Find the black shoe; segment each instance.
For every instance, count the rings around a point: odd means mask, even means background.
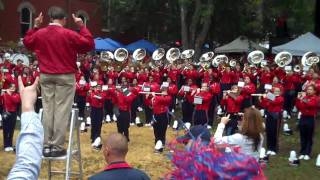
[[[102,144],[101,144],[97,146],[93,146],[94,149],[98,151],[100,151],[102,148]]]
[[[51,156],[49,157],[60,157],[66,155],[66,150],[64,149],[58,149],[54,147],[52,148],[51,149]]]
[[[50,157],[51,155],[51,147],[47,146],[43,148],[43,156],[46,157]]]

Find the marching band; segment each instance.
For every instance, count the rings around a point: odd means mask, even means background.
[[[245,109],[253,106],[264,111],[268,154],[275,155],[279,149],[278,138],[281,125],[283,121],[291,118],[297,109],[301,141],[301,153],[306,160],[310,155],[312,147],[312,138],[314,131],[314,121],[319,105],[320,82],[317,65],[320,58],[313,53],[307,53],[302,57],[301,64],[292,64],[292,55],[287,52],[278,53],[273,62],[264,60],[264,54],[260,51],[254,51],[249,54],[246,62],[240,62],[234,59],[230,59],[225,55],[215,56],[213,52],[209,52],[202,55],[199,63],[191,61],[194,55],[194,50],[186,50],[181,53],[178,48],[170,48],[166,54],[164,49],[160,48],[148,57],[145,49],[137,49],[131,57],[126,49],[120,48],[113,53],[109,52],[102,52],[98,55],[78,55],[78,71],[76,75],[76,94],[75,101],[79,110],[79,120],[86,120],[86,104],[91,106],[91,138],[92,144],[100,136],[103,119],[107,122],[116,121],[118,132],[124,134],[129,141],[129,125],[144,123],[145,126],[153,126],[155,139],[156,151],[161,152],[165,143],[167,127],[174,121],[180,118],[187,128],[193,125],[201,124],[211,128],[217,113],[221,115],[221,111],[230,115],[231,120],[226,126],[228,136],[237,132],[238,123]],[[12,89],[17,83],[17,76],[22,75],[24,85],[30,85],[39,74],[36,60],[32,63],[23,63],[27,60],[18,60],[15,65],[6,53],[1,64],[1,89]],[[11,98],[11,91],[2,92],[2,109],[7,112],[18,110],[9,107],[18,102],[18,98]],[[3,127],[10,135],[4,138],[7,145],[12,139],[12,130],[5,125],[3,120]],[[181,106],[181,117],[174,115]],[[144,111],[144,116],[138,117],[141,115],[140,111]]]

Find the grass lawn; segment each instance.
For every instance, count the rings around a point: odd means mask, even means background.
[[[299,133],[296,129],[295,120],[290,120],[289,122],[290,128],[294,129],[294,136],[286,136],[281,134],[280,139],[280,152],[275,156],[270,158],[270,162],[264,170],[265,173],[269,179],[302,179],[313,180],[320,179],[320,170],[315,167],[316,156],[320,153],[320,136],[319,119],[318,117],[316,132],[314,139],[313,154],[312,152],[311,160],[307,161],[302,161],[300,167],[292,167],[288,165],[289,151],[294,150],[298,152],[300,147],[299,142]],[[170,162],[167,158],[166,153],[160,155],[153,153],[154,141],[153,130],[149,127],[145,127],[139,128],[133,125],[130,129],[130,136],[131,141],[129,145],[129,152],[126,160],[133,166],[144,170],[153,179],[158,179],[168,172],[171,168]],[[81,143],[82,159],[85,177],[87,177],[101,170],[105,166],[105,162],[101,152],[92,149],[90,142],[90,132],[81,134]],[[5,153],[3,150],[3,143],[2,130],[0,130],[0,148],[1,146],[0,155],[0,179],[4,179],[7,175],[15,161],[15,155],[12,153]],[[102,137],[104,137],[110,133],[116,131],[116,126],[114,122],[109,124],[103,124]],[[47,162],[43,161],[41,170],[40,179],[47,179]],[[184,132],[177,132],[169,128],[167,135],[168,140],[172,139],[178,135],[182,135]],[[59,169],[63,168],[63,163],[58,163],[54,166]],[[63,177],[56,176],[52,179],[62,179]],[[18,134],[18,129],[15,133],[15,139]]]

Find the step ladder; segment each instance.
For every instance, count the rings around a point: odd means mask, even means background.
[[[76,177],[81,180],[83,179],[82,164],[81,158],[80,139],[80,132],[79,127],[81,122],[78,119],[78,115],[79,111],[77,108],[73,108],[72,111],[71,116],[71,120],[69,126],[69,131],[68,144],[65,156],[57,157],[43,157],[43,161],[44,160],[48,162],[48,179],[51,180],[51,179],[53,175],[64,174],[65,176],[65,180],[69,180],[71,176],[71,178]],[[66,162],[64,170],[53,170],[52,168],[53,162],[64,161]],[[73,158],[78,164],[78,171],[72,171],[72,162]],[[40,109],[39,114],[41,121],[42,119],[43,109]]]

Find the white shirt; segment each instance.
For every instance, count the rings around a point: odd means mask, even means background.
[[[252,139],[250,139],[246,136],[239,133],[234,134],[229,136],[222,136],[225,126],[222,122],[218,126],[216,131],[214,135],[215,142],[219,144],[227,144],[237,146],[239,146],[242,152],[245,154],[252,156],[256,159],[258,160],[259,158],[260,149],[261,149],[263,142],[263,135],[261,135],[261,140],[258,146],[257,151],[254,151],[254,143]]]

